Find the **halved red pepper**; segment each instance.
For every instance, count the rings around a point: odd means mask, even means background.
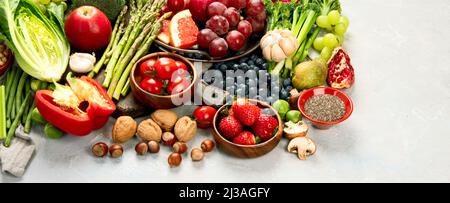
[[[79,79],[73,79],[70,74],[67,78],[72,92],[71,96],[77,95],[75,96],[78,97],[77,105],[70,103],[71,108],[58,104],[55,100],[53,91],[45,90],[41,90],[36,93],[35,99],[36,105],[39,111],[45,119],[56,127],[67,133],[79,136],[84,136],[95,130],[103,127],[107,122],[111,114],[115,111],[116,107],[113,101],[109,97],[106,91],[99,83],[92,79],[84,76]]]

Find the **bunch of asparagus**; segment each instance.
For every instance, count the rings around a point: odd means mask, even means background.
[[[103,86],[108,89],[109,96],[117,100],[122,96],[127,96],[130,86],[130,81],[129,77],[131,70],[135,63],[147,53],[151,45],[157,36],[161,32],[162,26],[162,21],[170,17],[172,13],[167,13],[160,16],[161,8],[166,4],[166,0],[130,0],[129,5],[124,7],[119,16],[114,26],[112,38],[106,50],[101,58],[96,64],[94,70],[88,75],[93,78],[106,64],[105,75],[105,79],[103,82]]]
[[[25,133],[30,133],[31,129],[31,112],[35,106],[33,99],[32,92],[32,77],[25,73],[18,67],[11,67],[11,68],[2,84],[3,94],[2,98],[0,98],[5,105],[5,108],[3,113],[6,117],[5,122],[2,127],[7,129],[4,131],[8,133],[1,132],[0,139],[4,139],[4,145],[8,147],[9,146],[17,128],[21,123],[24,127]]]

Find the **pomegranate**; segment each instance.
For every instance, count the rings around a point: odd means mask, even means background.
[[[328,63],[328,77],[327,81],[330,86],[334,88],[339,89],[350,88],[354,84],[355,78],[354,70],[349,56],[345,50],[341,47],[339,47],[334,50],[332,57]]]

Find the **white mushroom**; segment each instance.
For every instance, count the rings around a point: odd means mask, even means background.
[[[70,61],[69,63],[71,70],[77,73],[86,73],[91,71],[94,69],[94,65],[96,61],[96,59],[93,55],[85,53],[75,53],[70,57]]]
[[[309,138],[305,137],[298,137],[292,140],[291,140],[288,146],[288,151],[292,153],[297,153],[300,160],[306,160],[307,157],[313,155],[316,151],[316,146],[313,141]]]
[[[297,123],[289,122],[285,123],[284,133],[285,137],[289,140],[291,140],[298,137],[305,137],[307,134],[308,130],[308,126],[305,122],[301,121]]]

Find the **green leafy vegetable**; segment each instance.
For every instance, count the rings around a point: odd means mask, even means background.
[[[114,21],[126,3],[126,0],[72,0],[71,10],[74,10],[79,7],[85,5],[89,5],[97,7],[99,9],[104,12],[111,21]]]
[[[70,46],[65,36],[61,15],[60,7],[56,6],[48,12],[49,18],[33,3],[29,0],[0,0],[0,40],[4,40],[13,51],[16,59],[20,67],[28,74],[40,80],[51,82],[60,80],[67,67],[70,51]]]

